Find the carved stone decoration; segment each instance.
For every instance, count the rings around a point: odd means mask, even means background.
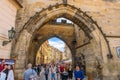
[[[63,4],[67,4],[67,0],[63,0]]]

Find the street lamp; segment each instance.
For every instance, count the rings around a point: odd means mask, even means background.
[[[8,35],[9,41],[3,41],[2,45],[4,46],[11,42],[11,41],[14,37],[16,32],[15,31],[13,27],[12,26],[11,30],[8,30]]]
[[[16,32],[15,31],[13,27],[12,26],[11,30],[8,30],[8,34],[9,40],[12,40],[14,37]]]

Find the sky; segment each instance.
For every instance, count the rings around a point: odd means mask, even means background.
[[[73,23],[73,22],[65,18],[61,17],[62,18],[58,18],[57,21],[57,22],[61,22],[61,20],[67,20],[67,23]]]
[[[65,43],[60,39],[56,37],[52,37],[54,38],[50,38],[48,41],[50,45],[58,49],[63,52],[64,52]],[[58,18],[57,21],[57,22],[61,22],[61,20],[67,20],[67,23],[73,23],[73,22],[65,18],[61,17],[62,18]]]
[[[54,47],[63,52],[64,52],[65,43],[63,41],[56,37],[52,37],[54,38],[50,38],[48,41],[50,45]]]

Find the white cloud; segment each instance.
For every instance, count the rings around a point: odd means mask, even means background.
[[[53,41],[49,40],[49,44],[54,47],[58,49],[63,52],[64,52],[65,43],[64,42],[59,40],[60,41]]]

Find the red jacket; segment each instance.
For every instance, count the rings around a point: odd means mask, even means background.
[[[60,66],[60,72],[63,72],[64,70],[64,66]]]
[[[1,64],[0,67],[0,72],[4,69],[5,65],[3,64]]]

